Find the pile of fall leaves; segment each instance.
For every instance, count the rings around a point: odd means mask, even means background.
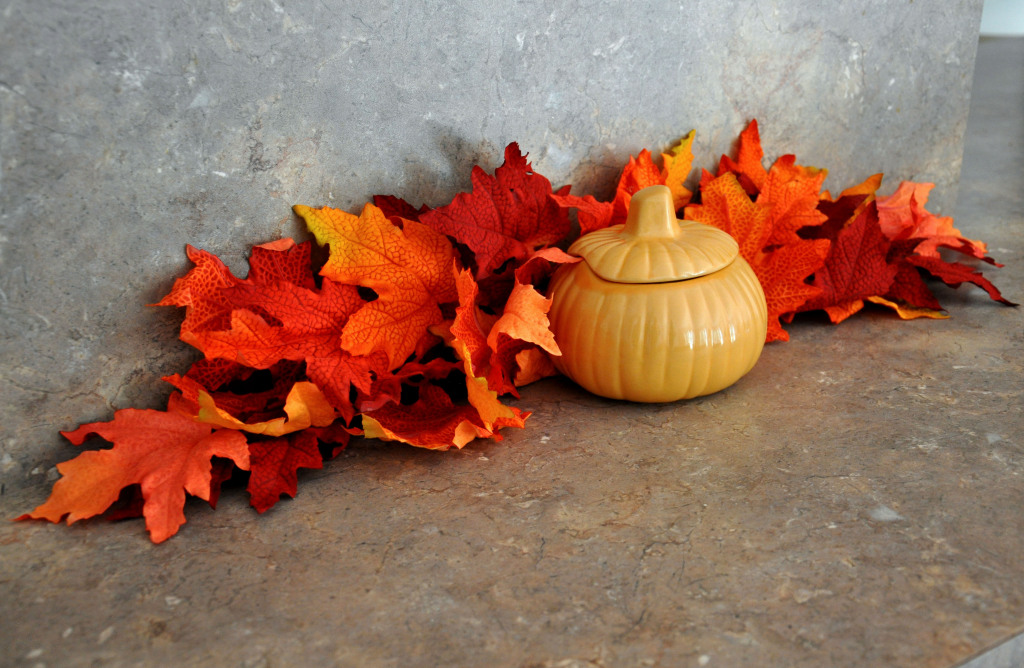
[[[168,539],[183,525],[186,492],[215,504],[223,483],[238,469],[247,471],[251,504],[261,514],[297,490],[297,470],[319,468],[358,435],[434,449],[460,448],[476,438],[501,439],[499,428],[523,425],[529,413],[501,402],[504,395],[519,396],[517,388],[556,372],[549,356],[560,354],[547,320],[546,282],[558,265],[580,261],[561,250],[575,235],[569,212],[575,209],[579,234],[624,222],[632,194],[649,185],[668,185],[681,216],[731,233],[765,289],[769,318],[767,341],[789,339],[782,325],[801,311],[824,310],[836,324],[872,302],[892,308],[901,318],[946,317],[925,280],[931,276],[955,287],[967,281],[984,289],[993,300],[1011,305],[977,269],[941,257],[940,247],[993,264],[983,243],[963,238],[951,221],[924,209],[932,184],[903,182],[890,197],[877,196],[881,174],[833,196],[822,188],[827,171],[799,165],[787,154],[765,170],[756,120],[740,134],[736,159],[723,156],[715,174],[703,170],[696,198],[684,185],[693,163],[693,131],[656,164],[647,150],[628,160],[611,203],[569,194],[569,185],[553,192],[549,180],[534,172],[515,142],[505,149],[505,163],[491,175],[475,166],[471,189],[440,208],[416,208],[398,197],[378,196],[357,215],[330,208],[294,207],[320,245],[330,248],[325,261],[315,262],[311,243],[284,239],[252,248],[248,277],[236,278],[214,254],[188,247],[193,267],[157,305],[186,307],[179,337],[204,355],[185,372],[164,378],[175,388],[165,410],[118,409],[110,422],[84,424],[63,434],[77,446],[93,434],[114,443],[111,449],[87,451],[57,467],[61,475],[47,501],[23,517],[72,522],[102,514],[118,518],[142,515],[154,543]]]

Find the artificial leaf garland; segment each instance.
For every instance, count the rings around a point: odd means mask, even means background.
[[[327,262],[314,274],[310,243],[285,239],[253,247],[248,278],[236,278],[214,254],[187,247],[194,266],[157,305],[186,308],[179,337],[204,355],[185,372],[164,378],[174,387],[166,411],[121,409],[110,422],[86,424],[63,434],[77,446],[93,433],[115,444],[111,450],[89,451],[57,466],[61,474],[48,501],[19,518],[74,522],[105,513],[109,519],[143,515],[154,543],[169,539],[184,522],[185,492],[215,504],[222,484],[237,470],[247,471],[251,503],[260,514],[297,491],[297,470],[318,468],[345,448],[353,434],[433,449],[461,448],[478,437],[500,440],[502,427],[523,427],[530,413],[501,402],[519,387],[556,373],[550,357],[561,354],[546,317],[551,305],[543,290],[557,266],[580,261],[562,250],[571,239],[570,209],[576,211],[579,234],[624,222],[632,194],[649,185],[668,185],[681,217],[713,225],[733,235],[764,288],[769,309],[768,341],[789,339],[783,325],[800,312],[823,309],[836,324],[873,302],[893,309],[901,318],[946,317],[924,279],[930,275],[954,287],[966,282],[982,287],[993,300],[1013,306],[979,270],[944,258],[940,248],[997,266],[983,243],[964,238],[948,217],[937,217],[925,208],[932,184],[903,182],[891,196],[879,197],[880,174],[833,197],[821,190],[827,171],[798,165],[794,155],[781,156],[766,170],[756,120],[741,133],[735,159],[723,155],[714,174],[703,170],[697,194],[684,186],[693,165],[693,131],[662,156],[660,168],[646,149],[626,163],[611,202],[572,195],[568,185],[554,192],[548,179],[535,172],[515,142],[505,149],[505,162],[491,175],[474,166],[471,189],[440,208],[417,207],[395,196],[378,196],[357,215],[329,208],[294,207],[320,244],[330,247]]]

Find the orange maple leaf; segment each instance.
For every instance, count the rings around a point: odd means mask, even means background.
[[[320,244],[330,244],[330,255],[320,274],[334,281],[371,288],[377,295],[377,299],[366,304],[350,317],[342,332],[342,346],[354,355],[366,355],[379,350],[387,353],[390,370],[401,366],[414,351],[429,327],[443,321],[440,305],[458,300],[451,269],[455,251],[444,235],[423,224],[406,220],[402,228],[396,227],[375,205],[367,204],[358,217],[340,210],[327,207],[315,209],[300,205],[294,207],[295,212],[302,217]]]
[[[717,176],[722,176],[727,173],[734,173],[746,192],[752,196],[757,195],[763,188],[768,175],[762,163],[764,155],[760,140],[758,122],[754,118],[740,134],[738,141],[737,157],[735,161],[725,155],[721,156]],[[706,171],[701,180],[701,188],[714,177]]]
[[[891,196],[877,198],[877,204],[880,224],[884,233],[892,240],[917,239],[921,240],[914,248],[914,253],[922,257],[940,258],[938,247],[947,247],[995,264],[993,260],[986,257],[987,247],[983,242],[967,239],[954,226],[952,217],[940,217],[926,210],[925,206],[934,184],[903,181]]]
[[[830,244],[828,240],[803,240],[777,247],[768,245],[772,235],[772,206],[766,203],[752,201],[734,173],[726,172],[723,176],[717,177],[702,186],[702,204],[688,206],[685,210],[685,218],[712,225],[732,235],[738,242],[741,254],[754,270],[765,293],[768,310],[768,322],[767,341],[781,340],[785,342],[789,338],[779,321],[780,316],[792,312],[809,299],[820,294],[821,290],[804,282],[824,263]]]
[[[556,193],[551,197],[563,208],[576,208],[581,234],[625,222],[632,195],[644,188],[653,185],[667,185],[672,192],[674,204],[677,210],[689,203],[693,193],[683,185],[691,169],[693,160],[692,145],[696,131],[691,131],[666,153],[662,153],[663,167],[658,169],[648,149],[643,149],[636,158],[630,157],[620,176],[612,202],[602,202],[590,195],[580,197],[565,193]]]
[[[827,216],[818,210],[822,185],[827,175],[827,170],[796,165],[794,155],[784,155],[777,160],[768,172],[756,201],[771,205],[771,234],[768,244],[777,245],[800,242],[797,232],[803,228],[817,226],[826,220]]]
[[[17,519],[45,519],[55,523],[66,517],[69,524],[103,513],[116,501],[124,488],[139,483],[144,501],[143,512],[152,541],[158,543],[174,535],[185,521],[184,508],[186,492],[205,500],[211,499],[211,457],[230,458],[240,469],[249,469],[249,452],[246,437],[238,431],[226,429],[214,430],[210,425],[197,422],[191,415],[171,409],[167,411],[123,409],[117,411],[112,422],[84,424],[71,432],[62,432],[73,444],[80,445],[89,434],[97,434],[115,445],[111,449],[85,452],[73,459],[56,465],[63,477],[56,482],[48,500],[31,512]]]

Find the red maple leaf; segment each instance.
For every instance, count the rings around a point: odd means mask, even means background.
[[[401,220],[411,220],[416,222],[420,222],[420,216],[431,209],[425,204],[418,209],[404,199],[395,196],[387,195],[375,195],[373,198],[374,205],[378,207],[388,219],[397,222]]]
[[[549,180],[534,171],[515,142],[505,148],[505,162],[491,176],[478,166],[474,166],[471,176],[472,192],[458,194],[449,205],[421,213],[420,220],[468,247],[475,256],[477,278],[481,279],[493,273],[510,259],[523,260],[534,249],[561,241],[570,229],[567,214],[551,199],[552,189]],[[569,193],[566,186],[558,194]]]
[[[31,512],[17,519],[44,519],[57,523],[66,517],[69,524],[103,513],[117,500],[122,490],[132,485],[139,484],[143,498],[143,513],[152,541],[158,543],[174,535],[185,521],[184,508],[186,493],[208,500],[211,496],[211,457],[231,459],[238,468],[249,469],[249,452],[245,436],[235,430],[223,429],[213,430],[210,425],[196,422],[191,415],[173,409],[173,398],[167,411],[128,409],[117,410],[112,421],[85,424],[63,435],[76,445],[82,444],[88,435],[96,434],[115,444],[112,449],[84,452],[73,459],[56,465],[63,477],[56,482],[48,500]]]
[[[322,469],[322,458],[316,433],[312,430],[305,430],[282,437],[253,441],[249,446],[251,472],[247,488],[252,506],[261,514],[274,506],[283,494],[294,497],[297,492],[297,472],[298,468],[315,469]]]
[[[906,256],[905,261],[928,272],[951,287],[956,288],[965,282],[973,284],[984,289],[991,299],[1008,306],[1017,306],[1017,304],[1004,298],[996,287],[978,271],[971,267],[957,262],[946,262],[940,258],[916,255]]]
[[[306,288],[316,287],[310,263],[310,242],[295,244],[290,238],[254,247],[250,259],[250,275],[245,279],[236,278],[217,256],[191,246],[187,247],[188,258],[196,265],[185,276],[177,280],[169,293],[155,305],[186,307],[186,314],[181,327],[181,339],[194,346],[194,336],[197,332],[227,328],[232,311],[245,306],[239,303],[238,294],[229,290],[244,286],[255,289],[248,294],[257,294],[262,286],[283,282]]]
[[[873,205],[862,210],[850,224],[839,230],[831,245],[823,266],[815,272],[812,284],[822,291],[819,295],[810,299],[799,308],[803,311],[821,309],[825,310],[834,324],[840,322],[862,308],[865,298],[887,294],[897,274],[897,266],[889,263],[887,259],[891,243],[879,227],[877,210]]]

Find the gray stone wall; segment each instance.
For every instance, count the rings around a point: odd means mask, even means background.
[[[497,167],[505,143],[515,140],[555,185],[572,183],[577,194],[609,195],[622,163],[644,146],[658,152],[696,127],[696,165],[712,168],[750,118],[758,117],[769,158],[794,151],[803,163],[831,168],[826,187],[837,190],[884,170],[890,192],[904,178],[935,181],[935,207],[953,213],[982,0],[913,0],[823,3],[810,0],[682,1],[375,2],[367,0],[194,0],[183,2],[116,0],[2,0],[0,4],[0,385],[4,413],[0,426],[0,480],[9,490],[53,478],[52,464],[73,454],[56,433],[84,421],[107,419],[115,408],[159,406],[170,389],[158,377],[184,369],[193,353],[176,339],[177,310],[149,308],[187,268],[186,242],[216,252],[240,273],[250,245],[302,233],[289,208],[296,203],[357,209],[374,194],[395,194],[437,207],[468,186],[470,166]]]

